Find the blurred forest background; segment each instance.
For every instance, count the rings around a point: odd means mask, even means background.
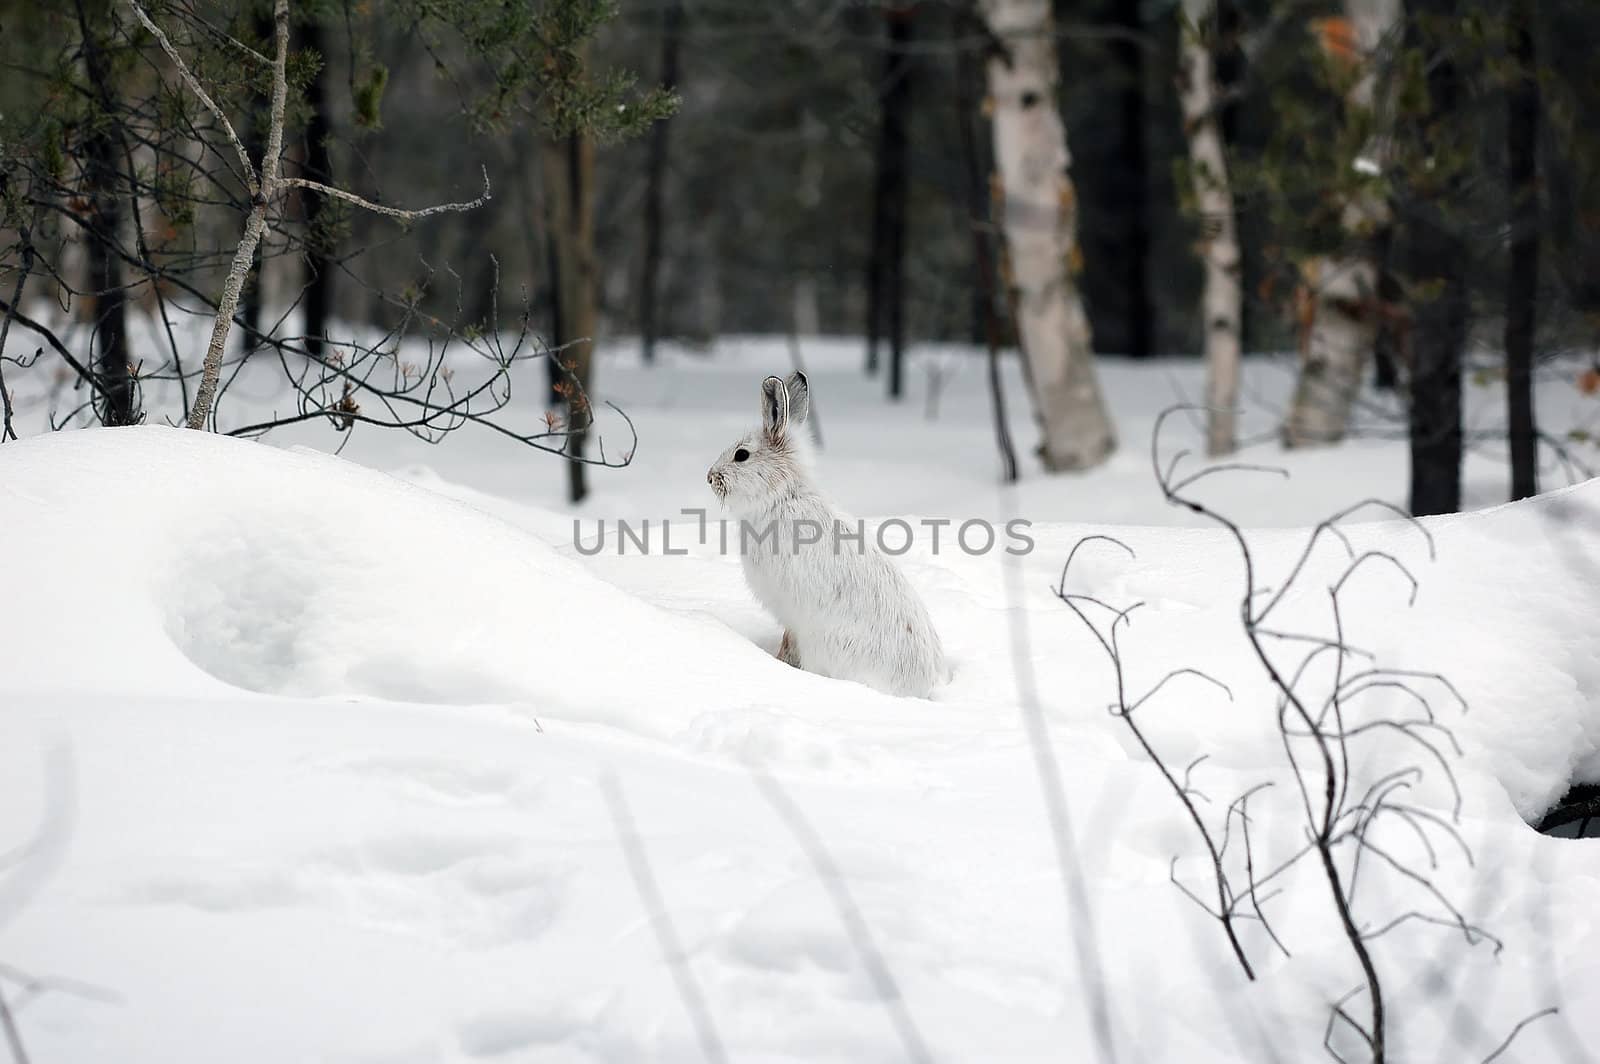
[[[1600,7],[1591,0],[921,0],[317,0],[275,5],[286,13],[281,169],[302,184],[261,195],[273,131],[274,3],[195,0],[0,0],[0,368],[10,380],[53,372],[62,397],[51,424],[190,418],[204,355],[164,322],[215,313],[253,208],[262,208],[262,243],[246,260],[220,390],[249,359],[272,362],[302,395],[298,414],[434,433],[501,410],[503,381],[461,402],[449,349],[479,351],[493,369],[554,347],[551,402],[566,409],[526,442],[581,454],[589,401],[606,395],[588,369],[593,340],[639,335],[647,360],[662,337],[707,348],[731,333],[861,336],[863,373],[882,375],[886,402],[902,393],[904,350],[920,340],[970,342],[974,357],[1020,343],[1032,371],[1046,469],[1085,468],[1111,451],[1111,428],[1095,428],[1092,358],[1190,355],[1214,361],[1212,407],[1237,404],[1237,352],[1299,351],[1302,383],[1281,435],[1289,447],[1336,443],[1364,387],[1394,390],[1413,449],[1412,510],[1433,513],[1458,506],[1462,380],[1507,379],[1514,496],[1532,493],[1537,448],[1583,448],[1587,441],[1536,423],[1528,381],[1551,365],[1591,390],[1600,293],[1600,85],[1592,70]],[[427,334],[428,351],[376,383],[404,337]],[[151,319],[169,351],[134,350],[128,320]],[[452,201],[450,210],[400,221],[368,207],[418,208]],[[1209,436],[1214,455],[1237,443],[1230,419],[1218,418]],[[248,434],[264,427],[201,411],[200,423]],[[153,387],[177,384],[182,410],[155,409]],[[1028,225],[1052,242],[1029,252]]]

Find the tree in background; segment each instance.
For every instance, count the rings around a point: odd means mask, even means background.
[[[867,373],[876,373],[879,361],[878,348],[880,337],[887,334],[890,352],[888,395],[897,399],[903,393],[903,361],[905,341],[905,294],[904,279],[908,188],[907,157],[907,125],[912,93],[912,59],[909,53],[917,5],[891,1],[882,8],[886,31],[880,80],[876,90],[881,102],[873,199],[873,233],[867,269]]]
[[[1026,357],[1052,467],[1083,463],[1062,434],[1108,430],[1087,360],[1067,357],[1094,342],[1109,353],[1218,347],[1205,292],[1227,291],[1227,210],[1200,197],[1231,192],[1241,303],[1239,348],[1284,350],[1299,327],[1304,362],[1283,437],[1297,447],[1356,433],[1409,434],[1438,394],[1412,367],[1425,316],[1450,289],[1422,265],[1432,222],[1451,230],[1469,257],[1456,317],[1478,342],[1439,378],[1508,385],[1506,425],[1478,420],[1461,445],[1513,456],[1517,495],[1533,489],[1541,456],[1581,469],[1594,425],[1538,426],[1531,385],[1600,334],[1600,148],[1589,121],[1600,101],[1584,64],[1600,15],[1587,0],[1547,0],[1527,11],[1471,0],[1414,11],[1393,0],[1219,0],[1196,39],[1168,6],[1053,0],[1055,23],[1002,40],[978,22],[1040,5],[918,2],[914,35],[886,31],[886,4],[754,5],[738,0],[574,0],[536,5],[484,0],[293,3],[280,177],[334,185],[377,205],[426,203],[476,182],[472,163],[488,165],[499,195],[461,219],[408,226],[292,183],[269,209],[239,305],[226,345],[219,392],[251,361],[238,340],[256,322],[261,362],[312,368],[290,417],[378,416],[376,379],[339,364],[357,337],[386,336],[365,366],[382,366],[399,338],[481,342],[517,304],[550,341],[671,329],[693,348],[729,331],[811,335],[865,321],[887,342],[974,341],[1004,363],[1013,307],[986,299],[974,258],[998,232],[995,290],[1013,295]],[[0,0],[0,52],[12,73],[0,87],[0,138],[7,182],[0,232],[0,332],[44,339],[62,383],[49,394],[58,423],[189,416],[200,363],[162,323],[215,314],[225,270],[253,204],[236,152],[119,0],[46,5]],[[151,0],[149,9],[239,132],[255,167],[264,155],[271,45],[258,26],[271,4]],[[990,211],[951,210],[968,199],[970,154],[949,117],[966,90],[944,73],[961,50],[984,40],[1014,92],[989,95],[999,156]],[[592,251],[562,254],[541,150],[567,156],[571,130],[588,124]],[[663,110],[662,94],[632,93],[607,67],[668,71],[692,62],[685,112],[651,138],[627,139]],[[1442,56],[1457,68],[1457,107],[1437,114],[1427,75]],[[1051,40],[1056,67],[1023,93],[1028,41]],[[555,394],[554,423],[587,432],[594,408]],[[885,93],[913,54],[919,76],[889,124]],[[563,312],[562,260],[591,294],[587,313]],[[1373,362],[1402,368],[1393,393],[1361,393]],[[1173,74],[1191,74],[1198,44],[1217,75],[1159,92]],[[874,243],[895,268],[871,311]],[[879,166],[890,125],[899,127],[897,167]],[[37,410],[41,370],[15,369]],[[1041,160],[1036,188],[1017,184],[1025,160]],[[1224,409],[1225,375],[1214,373],[1211,405]],[[902,191],[876,211],[886,174]],[[26,307],[9,295],[22,262]],[[50,291],[69,309],[41,314]],[[1040,307],[1056,315],[1040,343]]]
[[[336,262],[333,256],[338,216],[326,196],[308,190],[302,193],[301,201],[306,233],[304,293],[304,332],[306,349],[314,357],[325,357],[333,305]],[[322,62],[306,88],[306,101],[309,112],[305,133],[305,152],[301,170],[304,177],[323,184],[334,183],[331,144],[334,134],[331,119],[332,97],[329,63]],[[332,37],[316,13],[302,21],[301,44],[307,50],[323,57],[331,53]]]
[[[1405,109],[1409,119],[1408,155],[1400,198],[1400,222],[1405,246],[1412,328],[1408,393],[1411,454],[1410,511],[1417,516],[1454,512],[1460,508],[1463,443],[1462,412],[1462,373],[1471,312],[1468,287],[1469,251],[1464,235],[1463,184],[1472,160],[1459,125],[1465,94],[1453,30],[1458,18],[1457,0],[1408,0]]]
[[[1148,357],[1155,352],[1155,311],[1150,292],[1151,233],[1148,202],[1150,179],[1146,129],[1150,118],[1145,86],[1147,40],[1141,3],[1115,3],[1111,24],[1117,32],[1108,47],[1114,59],[1118,77],[1116,112],[1118,117],[1121,167],[1114,206],[1121,235],[1116,261],[1121,271],[1111,270],[1112,263],[1104,263],[1108,271],[1120,274],[1117,279],[1125,297],[1123,346],[1115,351],[1134,357]]]
[[[1216,0],[1184,0],[1180,8],[1182,44],[1178,81],[1186,134],[1190,144],[1189,173],[1192,206],[1201,226],[1197,247],[1205,268],[1205,283],[1201,301],[1204,358],[1206,364],[1207,452],[1215,457],[1232,453],[1237,445],[1237,410],[1242,348],[1242,265],[1235,206],[1221,131],[1220,112],[1212,48],[1217,22]]]
[[[1036,411],[1044,437],[1038,453],[1050,471],[1084,469],[1101,463],[1114,451],[1115,437],[1095,371],[1089,322],[1075,281],[1082,265],[1076,234],[1077,208],[1065,132],[1057,102],[1058,82],[1054,20],[1047,0],[983,0],[981,9],[994,45],[987,64],[988,96],[985,103],[993,128],[995,171],[992,186],[1007,249],[1009,285],[1013,291],[1018,338],[1032,373]]]
[[[963,215],[972,239],[972,283],[975,294],[973,331],[974,341],[983,345],[986,355],[986,375],[1003,483],[1014,483],[1018,478],[1018,465],[1009,429],[1000,365],[1000,350],[1005,336],[1010,330],[1009,303],[999,290],[991,202],[986,179],[991,167],[978,129],[984,80],[978,48],[958,47],[955,56],[955,80],[958,90],[954,111],[961,138],[963,169]]]
[[[542,354],[524,324],[504,341],[493,321],[448,320],[422,310],[435,269],[419,259],[421,278],[397,294],[369,286],[360,292],[379,313],[399,319],[375,342],[328,335],[328,304],[315,302],[336,269],[359,281],[349,264],[363,249],[334,249],[348,239],[350,210],[383,218],[403,235],[412,221],[487,201],[410,211],[327,182],[334,125],[326,78],[329,19],[348,35],[351,126],[379,127],[387,68],[371,60],[356,13],[307,2],[302,40],[319,48],[290,51],[286,0],[271,5],[271,41],[260,40],[258,5],[157,5],[154,18],[138,2],[85,2],[66,12],[28,6],[5,12],[7,61],[24,76],[6,86],[0,124],[8,171],[0,228],[17,234],[3,258],[22,252],[18,293],[35,267],[56,280],[65,306],[92,306],[103,318],[94,369],[76,357],[59,321],[33,319],[16,296],[1,302],[7,335],[14,324],[44,339],[93,397],[60,419],[69,422],[86,408],[107,425],[136,421],[144,382],[174,382],[182,392],[183,420],[194,427],[217,425],[215,408],[259,342],[267,347],[294,394],[294,410],[229,430],[248,435],[282,424],[322,418],[345,432],[357,424],[397,426],[431,441],[464,424],[482,423],[527,444],[581,458],[564,430],[543,423],[533,432],[512,431],[495,418],[508,405],[512,365]],[[612,13],[609,5],[588,0],[563,0],[529,15],[487,0],[431,4],[395,0],[382,14],[438,45],[439,62],[472,50],[445,34],[476,31],[474,42],[509,39],[517,54],[459,109],[487,127],[510,95],[540,128],[615,137],[636,132],[671,109],[671,98],[659,92],[633,94],[625,77],[589,74],[569,59]],[[243,346],[229,337],[252,324],[240,304],[255,270],[273,268],[286,281],[303,258],[311,276],[287,309],[277,306]],[[169,341],[167,357],[128,364],[126,312],[135,297]],[[205,315],[213,324],[203,363],[185,355],[172,315]],[[481,381],[458,378],[447,352],[474,349],[488,373]],[[290,336],[286,328],[303,296],[309,336]],[[74,271],[69,251],[87,244],[88,270]],[[255,152],[237,130],[253,128],[262,136]]]
[[[1506,25],[1510,61],[1507,109],[1507,167],[1510,243],[1507,279],[1504,337],[1507,385],[1507,416],[1510,465],[1510,496],[1513,500],[1532,496],[1538,492],[1538,440],[1533,397],[1533,366],[1539,280],[1540,225],[1537,148],[1541,109],[1534,20],[1534,0],[1512,0],[1507,4]]]
[[[250,352],[260,346],[265,308],[265,280],[261,250],[258,246],[240,295],[243,323],[241,341]],[[261,100],[240,118],[245,151],[251,159],[263,159],[267,151],[271,114]],[[275,29],[271,5],[256,3],[252,14],[250,40],[263,55],[272,55]]]
[[[1373,357],[1385,312],[1379,289],[1391,214],[1381,180],[1388,163],[1388,126],[1393,119],[1386,97],[1387,69],[1401,23],[1401,0],[1345,0],[1345,17],[1320,20],[1316,27],[1329,85],[1343,98],[1343,120],[1332,166],[1338,170],[1328,183],[1337,199],[1336,247],[1307,259],[1302,266],[1301,363],[1295,392],[1282,430],[1285,445],[1299,447],[1337,442],[1348,432],[1352,407]]]
[[[83,239],[87,250],[88,274],[85,303],[93,310],[93,363],[97,371],[97,390],[102,398],[98,414],[105,425],[130,425],[140,420],[134,389],[126,319],[127,289],[120,250],[124,226],[121,174],[128,147],[120,141],[121,131],[108,117],[119,112],[116,82],[121,73],[114,59],[110,0],[75,0],[75,12],[81,39],[81,61],[88,99],[98,115],[85,123],[77,160],[86,210],[83,216]]]
[[[556,355],[551,363],[555,393],[565,402],[568,455],[581,459],[593,413],[587,393],[592,379],[594,340],[597,330],[594,230],[594,143],[580,131],[544,143],[540,155],[554,311],[553,340]],[[583,463],[569,462],[568,499],[574,503],[582,501],[588,490]]]
[[[663,117],[651,130],[645,195],[643,256],[639,286],[639,330],[642,356],[645,362],[653,362],[660,328],[658,308],[664,227],[664,187],[667,168],[671,119]],[[664,0],[661,15],[661,51],[659,71],[660,85],[668,91],[674,91],[680,79],[680,61],[684,10],[681,0]]]

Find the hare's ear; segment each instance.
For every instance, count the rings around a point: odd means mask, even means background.
[[[769,376],[762,382],[761,395],[761,404],[764,433],[772,439],[779,439],[786,430],[790,413],[789,406],[789,397],[783,380],[775,376]]]
[[[793,423],[797,425],[805,423],[809,414],[810,400],[809,384],[804,373],[797,370],[789,376],[784,385],[788,398],[789,416]]]

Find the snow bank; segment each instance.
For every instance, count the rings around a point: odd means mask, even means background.
[[[903,700],[787,669],[769,655],[779,633],[742,588],[737,560],[695,544],[687,556],[576,556],[552,512],[485,496],[411,469],[408,483],[337,459],[172,429],[67,432],[0,447],[0,518],[10,563],[0,621],[0,776],[21,800],[0,805],[0,848],[44,825],[64,841],[25,906],[0,903],[0,962],[88,983],[110,994],[46,993],[22,1014],[35,1061],[699,1060],[701,1055],[620,846],[615,785],[733,1060],[903,1060],[905,1048],[811,848],[751,774],[771,775],[822,840],[921,1037],[942,1060],[1090,1059],[1095,1049],[1083,1004],[1104,991],[1117,1039],[1150,1059],[1241,1060],[1269,1041],[1284,1060],[1319,1055],[1327,1003],[1354,984],[1317,880],[1286,876],[1276,910],[1294,958],[1246,930],[1265,981],[1243,984],[1212,924],[1167,880],[1199,873],[1192,831],[1143,754],[1105,709],[1113,692],[1105,657],[1049,591],[1085,525],[1038,524],[1028,558],[915,550],[902,561],[932,609],[957,673],[933,701]],[[1592,636],[1600,577],[1600,484],[1430,523],[1437,560],[1411,525],[1354,525],[1350,544],[1403,559],[1422,582],[1415,606],[1391,571],[1364,569],[1343,594],[1349,639],[1387,667],[1443,672],[1468,704],[1436,703],[1465,753],[1451,762],[1475,865],[1444,851],[1432,873],[1443,891],[1507,942],[1498,961],[1433,927],[1414,926],[1375,941],[1394,983],[1397,1050],[1411,1059],[1478,1059],[1528,1011],[1561,1000],[1567,1019],[1523,1034],[1529,1055],[1600,1036],[1595,890],[1600,888],[1600,846],[1539,836],[1525,825],[1573,780],[1600,780],[1600,650]],[[1134,691],[1185,665],[1203,667],[1233,691],[1178,684],[1141,716],[1169,763],[1209,755],[1195,778],[1215,803],[1283,774],[1271,692],[1238,631],[1239,557],[1215,530],[1113,529],[1135,551],[1082,554],[1070,586],[1117,604],[1147,602],[1122,642]],[[1020,707],[1036,699],[1062,770],[1089,920],[1066,908]],[[1283,604],[1281,627],[1327,631],[1327,589],[1349,557],[1329,539]],[[1304,832],[1288,793],[1253,806],[1264,860],[1297,847]],[[1249,536],[1263,584],[1281,579],[1306,533],[1274,529]],[[1375,925],[1417,901],[1406,885],[1375,873],[1362,883],[1362,916]],[[59,741],[72,757],[69,810],[51,807],[38,751]],[[1448,817],[1455,794],[1436,771],[1415,800]],[[1471,1003],[1482,1053],[1455,1046],[1457,1001]],[[1418,755],[1400,741],[1376,744],[1362,775]],[[1378,693],[1363,713],[1403,712],[1403,696]],[[1447,995],[1412,972],[1452,972]],[[691,469],[678,505],[702,504]]]
[[[759,689],[784,671],[748,642],[707,616],[674,619],[591,576],[541,541],[474,510],[345,461],[175,429],[141,428],[64,433],[25,441],[0,453],[0,510],[15,556],[31,559],[49,579],[17,581],[4,626],[14,688],[133,696],[217,694],[223,685],[262,693],[437,703],[513,703],[528,711],[616,722],[656,735],[685,723],[681,707],[652,698],[653,686],[666,678],[696,690]]]

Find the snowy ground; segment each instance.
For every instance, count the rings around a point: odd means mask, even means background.
[[[601,363],[596,385],[637,423],[638,460],[596,476],[581,517],[586,542],[604,518],[608,549],[591,558],[577,552],[555,461],[479,434],[434,447],[360,431],[336,461],[331,429],[309,425],[260,445],[154,427],[47,434],[0,447],[0,519],[8,559],[0,648],[0,983],[16,1002],[19,972],[65,981],[25,1000],[17,1019],[33,1062],[706,1060],[683,986],[732,1061],[1098,1060],[1094,1015],[1103,1006],[1118,1060],[1318,1060],[1330,1002],[1358,984],[1312,865],[1287,874],[1269,912],[1292,957],[1246,926],[1245,943],[1262,979],[1246,984],[1216,927],[1168,878],[1204,887],[1206,867],[1191,824],[1124,726],[1106,713],[1114,676],[1092,637],[1049,591],[1073,542],[1113,528],[1137,557],[1102,546],[1080,556],[1070,588],[1142,610],[1122,641],[1131,688],[1141,692],[1174,667],[1203,667],[1233,691],[1179,682],[1140,712],[1159,751],[1177,768],[1207,753],[1195,776],[1213,816],[1250,785],[1277,783],[1252,804],[1257,861],[1290,854],[1304,838],[1267,687],[1237,624],[1242,567],[1229,541],[1161,501],[1149,474],[1149,430],[1162,406],[1200,391],[1192,364],[1108,365],[1104,377],[1125,447],[1106,468],[1082,477],[1027,477],[999,489],[980,361],[931,350],[914,363],[908,402],[887,407],[845,344],[806,348],[825,445],[822,474],[844,508],[871,517],[1028,518],[1037,547],[1024,558],[915,545],[902,563],[929,603],[957,672],[932,701],[902,700],[791,670],[770,658],[779,632],[743,589],[737,559],[674,534],[687,556],[617,554],[614,525],[710,504],[705,467],[754,417],[759,376],[788,368],[783,344],[748,340],[644,370],[622,356]],[[1600,574],[1600,483],[1521,504],[1431,521],[1436,561],[1415,529],[1392,521],[1351,530],[1355,549],[1390,551],[1417,572],[1420,593],[1376,565],[1345,590],[1346,636],[1388,668],[1444,671],[1469,706],[1429,693],[1463,750],[1448,775],[1400,737],[1364,743],[1353,770],[1359,780],[1418,763],[1417,808],[1458,820],[1474,861],[1437,834],[1433,858],[1406,822],[1380,825],[1375,834],[1504,946],[1412,921],[1371,943],[1388,989],[1395,1060],[1482,1060],[1522,1017],[1556,1004],[1499,1059],[1579,1061],[1600,1038],[1600,840],[1548,839],[1526,825],[1574,780],[1600,780],[1600,646],[1593,641]],[[1292,480],[1218,480],[1203,496],[1248,525],[1263,584],[1280,580],[1314,520],[1362,496],[1404,501],[1404,445],[1373,438],[1289,457],[1263,442],[1244,457],[1288,464]],[[1284,604],[1281,626],[1327,633],[1326,590],[1346,556],[1328,541]],[[1357,914],[1371,929],[1435,901],[1400,874],[1364,870]],[[1071,821],[1066,872],[1057,861],[1028,722],[1045,721]],[[1258,361],[1248,373],[1261,430],[1290,383],[1281,365]],[[1541,390],[1541,413],[1555,426],[1582,424],[1592,404],[1555,379]],[[1502,500],[1504,465],[1487,449],[1468,460],[1469,503]],[[1374,691],[1358,711],[1377,717],[1411,711],[1401,692]],[[1019,380],[1010,380],[1018,449],[1033,445]],[[37,428],[46,409],[17,379],[25,427]],[[1474,423],[1493,423],[1497,394],[1472,390]],[[933,419],[927,393],[935,368],[946,378]],[[1169,447],[1193,446],[1198,435],[1179,422]],[[277,402],[264,379],[252,407]]]

